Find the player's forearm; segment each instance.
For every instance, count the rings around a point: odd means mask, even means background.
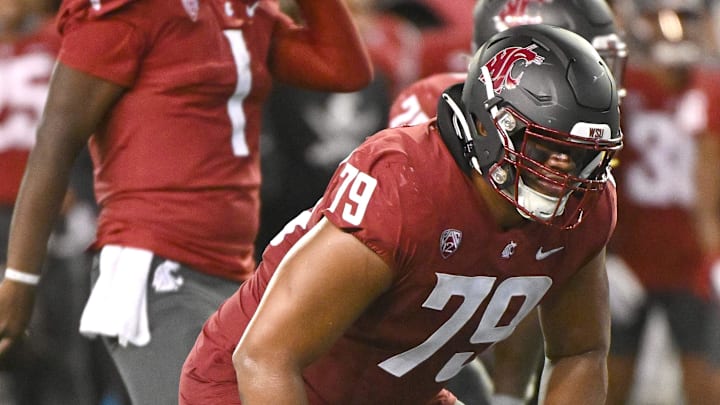
[[[302,12],[305,28],[294,40],[287,43],[291,48],[288,55],[303,61],[301,66],[281,62],[275,67],[281,77],[290,78],[293,84],[297,79],[292,75],[298,75],[306,70],[305,79],[308,83],[301,82],[300,85],[333,91],[356,91],[366,86],[373,78],[373,69],[368,53],[352,15],[342,0],[319,2],[312,0],[296,0]],[[291,66],[290,72],[284,72],[287,66]]]
[[[305,24],[312,33],[315,39],[327,44],[340,45],[348,45],[357,50],[361,49],[361,41],[352,16],[344,0],[331,0],[322,2],[318,2],[314,0],[296,0],[301,11]]]
[[[495,393],[511,396],[515,398],[524,398],[530,384],[534,379],[543,358],[543,337],[536,311],[532,311],[518,326],[510,337],[494,345],[494,361],[492,373],[492,378],[494,383]]]
[[[11,230],[8,257],[8,266],[24,272],[38,272],[46,250],[47,241],[52,230],[66,192],[72,167],[76,158],[94,131],[124,90],[121,86],[82,72],[58,62],[53,73],[46,104],[37,134],[37,142],[31,153],[16,205]]]
[[[45,256],[47,242],[59,212],[68,184],[69,174],[72,166],[73,158],[65,156],[57,158],[60,153],[54,152],[53,145],[39,142],[31,154],[27,166],[26,173],[14,209],[14,215],[10,231],[10,240],[8,248],[8,267],[14,268],[26,273],[39,273]]]
[[[544,405],[555,405],[566,404],[603,405],[606,399],[608,382],[607,367],[607,351],[598,350],[587,352],[583,354],[553,360],[543,373],[545,398]]]

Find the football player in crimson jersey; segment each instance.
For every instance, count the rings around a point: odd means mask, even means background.
[[[717,336],[709,338],[720,326],[716,306],[712,302],[708,272],[720,259],[720,115],[717,99],[720,94],[720,71],[715,60],[706,59],[707,55],[717,55],[717,49],[705,46],[709,11],[699,2],[668,2],[636,1],[637,14],[624,16],[629,22],[628,43],[634,56],[628,66],[625,83],[629,93],[623,105],[623,128],[626,134],[626,148],[621,155],[617,170],[620,218],[616,233],[610,245],[618,260],[607,261],[611,283],[612,343],[608,364],[610,381],[608,404],[626,404],[639,374],[636,370],[652,311],[659,310],[667,319],[673,348],[677,350],[681,375],[678,402],[689,404],[719,404],[720,374],[720,341]],[[636,282],[613,283],[616,272],[633,276]]]
[[[606,362],[610,329],[607,281],[604,269],[605,246],[616,224],[615,191],[608,172],[610,159],[622,146],[616,85],[607,66],[592,45],[570,31],[544,24],[513,27],[492,37],[472,58],[466,82],[449,88],[439,100],[438,118],[421,125],[384,130],[370,137],[341,163],[319,202],[292,221],[270,243],[255,274],[209,318],[184,364],[180,387],[181,404],[225,403],[230,404],[306,403],[319,404],[449,404],[443,385],[478,354],[510,335],[521,320],[539,305],[552,372],[548,373],[546,404],[604,404],[607,385]]]
[[[560,1],[526,0],[517,1],[497,0],[478,0],[474,10],[473,50],[495,33],[513,26],[536,23],[544,23],[562,27],[577,33],[593,44],[610,68],[620,89],[620,96],[624,95],[622,84],[623,71],[627,56],[626,47],[612,11],[604,0],[582,0]],[[521,405],[528,402],[528,393],[538,388],[531,386],[542,360],[542,336],[534,313],[521,323],[512,337],[494,346],[490,374],[493,381],[491,404]],[[413,125],[427,121],[437,113],[437,98],[447,87],[465,80],[466,74],[449,72],[433,75],[413,83],[401,92],[390,107],[389,126]],[[474,376],[468,375],[456,383],[466,387]]]
[[[0,354],[24,333],[30,315],[48,238],[68,182],[68,172],[76,156],[88,141],[95,166],[95,192],[100,209],[97,236],[92,249],[98,253],[97,279],[83,314],[79,330],[90,336],[102,335],[135,404],[176,404],[180,368],[204,321],[254,270],[253,244],[258,225],[260,169],[258,152],[261,108],[273,78],[296,85],[331,91],[354,91],[366,85],[373,75],[369,60],[345,4],[340,0],[323,1],[297,0],[304,20],[300,26],[279,11],[276,0],[186,0],[170,2],[159,0],[64,0],[56,19],[62,42],[35,148],[31,153],[12,222],[5,278],[0,286]]]

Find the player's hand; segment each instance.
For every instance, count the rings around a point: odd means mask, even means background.
[[[36,286],[29,285],[9,280],[3,280],[0,284],[0,357],[2,357],[15,342],[24,336],[28,324],[31,317],[35,299],[36,290]]]
[[[447,389],[442,389],[433,399],[425,404],[423,405],[463,405],[463,403],[457,399],[453,393]]]

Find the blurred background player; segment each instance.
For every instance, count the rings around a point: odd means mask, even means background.
[[[473,28],[472,21],[467,18],[472,11],[475,0],[457,0],[450,2],[443,0],[370,0],[375,2],[377,7],[381,12],[399,17],[415,26],[419,30],[418,41],[412,46],[418,53],[417,77],[425,77],[432,74],[447,71],[465,72],[467,68],[467,40],[471,37]],[[392,58],[396,55],[386,54],[384,58]],[[406,81],[405,85],[411,84]]]
[[[450,70],[466,70],[467,46],[472,36],[472,26],[467,17],[472,11],[475,0],[438,1],[434,0],[348,0],[347,4],[357,25],[374,67],[374,78],[368,86],[356,92],[330,92],[305,89],[276,81],[265,107],[261,153],[263,173],[261,225],[256,244],[258,257],[275,234],[302,209],[313,205],[322,194],[327,183],[340,161],[368,135],[386,127],[390,101],[403,88],[426,74]],[[284,10],[290,15],[300,19],[295,1],[281,1]]]
[[[259,158],[260,113],[273,77],[295,85],[335,91],[354,91],[368,84],[373,73],[365,50],[343,1],[298,0],[305,24],[297,25],[278,10],[276,2],[268,0],[202,1],[122,0],[101,1],[64,0],[56,20],[63,39],[42,118],[13,213],[5,277],[0,285],[0,354],[25,334],[32,311],[48,239],[61,207],[73,163],[88,142],[94,162],[95,190],[99,208],[98,229],[92,250],[98,255],[93,275],[97,278],[80,320],[80,331],[89,336],[101,335],[135,404],[176,404],[180,367],[204,321],[255,269],[253,245],[258,226],[260,173]]]
[[[564,27],[577,33],[593,44],[611,69],[618,82],[622,83],[623,68],[627,58],[627,52],[620,28],[616,24],[612,9],[604,0],[582,0],[560,1],[534,0],[478,0],[474,8],[473,15],[473,35],[471,49],[475,49],[493,34],[515,25],[542,23]],[[434,115],[436,108],[434,95],[440,94],[447,86],[464,80],[465,74],[446,70],[425,78],[404,89],[393,102],[390,113],[390,126],[410,125],[425,121]]]
[[[608,361],[610,378],[608,404],[617,405],[642,401],[654,404],[720,404],[717,394],[717,356],[720,340],[707,338],[718,325],[716,309],[710,300],[709,280],[702,276],[720,256],[720,70],[710,11],[704,1],[655,0],[627,2],[617,5],[626,27],[630,57],[625,82],[627,96],[622,105],[625,146],[615,171],[618,185],[618,225],[609,250],[616,255],[608,259],[613,317],[611,354]],[[657,325],[668,325],[670,352],[663,352],[663,329]],[[677,354],[680,370],[673,372],[674,364],[664,353]],[[642,384],[643,380],[655,382],[649,386]]]
[[[627,50],[612,10],[604,0],[582,0],[560,1],[534,0],[511,1],[501,0],[480,0],[475,4],[473,16],[473,37],[471,48],[475,49],[495,33],[517,25],[544,23],[567,28],[579,34],[593,45],[611,69],[620,89],[620,97],[625,93],[622,87],[623,70],[627,57]],[[467,368],[461,376],[452,382],[449,387],[465,403],[520,404],[535,400],[539,370],[542,366],[542,337],[536,313],[524,320],[513,335],[506,340],[495,345],[493,349],[495,360],[485,357],[485,363],[490,370],[491,381],[489,389],[478,383],[487,383],[482,370]],[[392,104],[389,119],[389,126],[412,125],[427,121],[437,113],[437,96],[450,85],[465,81],[465,74],[447,72],[434,75],[417,82],[402,91]],[[494,392],[491,399],[482,398],[488,390]]]

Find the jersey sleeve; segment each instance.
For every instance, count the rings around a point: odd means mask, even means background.
[[[58,57],[61,62],[76,69],[126,87],[132,86],[142,61],[146,46],[137,26],[132,23],[132,19],[126,11],[133,6],[134,0],[115,0],[103,3],[97,9],[88,1],[66,1],[58,14],[58,29],[63,36],[61,49]]]
[[[463,82],[466,76],[465,74],[447,73],[434,75],[416,82],[404,89],[393,102],[390,109],[389,118],[389,127],[398,127],[404,125],[415,125],[427,121],[437,115],[437,106],[439,98],[443,91],[455,84]]]
[[[409,162],[405,153],[399,150],[386,149],[379,144],[372,148],[360,148],[341,164],[331,180],[323,198],[325,207],[322,213],[332,223],[341,229],[351,233],[381,257],[397,274],[411,259],[420,244],[420,236],[432,205],[428,198],[429,193],[423,190],[422,183]]]
[[[59,13],[59,22],[61,26],[68,20],[81,18],[82,19],[96,19],[107,15],[119,9],[127,6],[139,0],[65,0],[62,4]]]
[[[588,260],[595,256],[610,243],[617,224],[617,193],[614,179],[607,183],[606,189],[598,196],[598,200],[594,202],[592,207],[576,231],[569,233],[573,247],[588,253],[584,258]]]

